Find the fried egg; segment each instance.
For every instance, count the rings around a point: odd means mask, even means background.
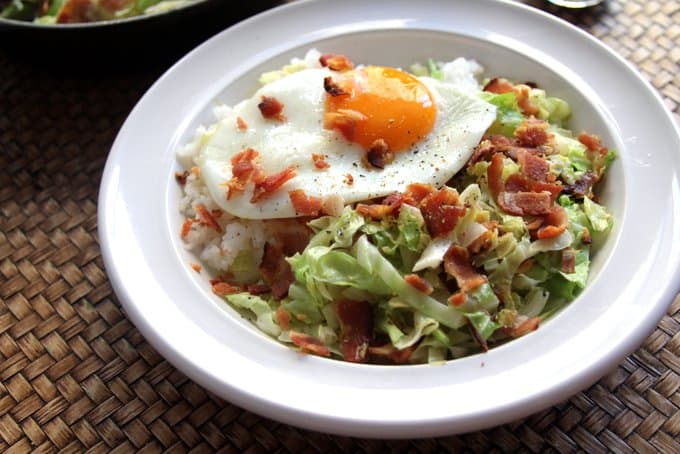
[[[403,190],[411,183],[428,183],[440,187],[465,165],[475,147],[496,116],[495,107],[482,100],[474,93],[465,93],[455,86],[429,77],[416,77],[398,69],[375,66],[368,66],[340,72],[324,68],[304,69],[263,86],[251,97],[224,111],[220,121],[205,132],[195,161],[213,198],[221,208],[238,217],[253,219],[273,219],[299,216],[289,197],[290,191],[301,190],[308,196],[323,199],[340,196],[345,203],[369,200]],[[255,151],[257,169],[263,177],[279,174],[286,169],[295,169],[283,185],[261,197],[254,197],[255,183],[248,181],[240,187],[230,184],[242,168],[234,168],[245,150]],[[391,161],[379,168],[366,161],[367,154],[377,143],[389,152]]]

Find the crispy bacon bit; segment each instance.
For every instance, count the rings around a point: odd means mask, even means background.
[[[602,146],[601,139],[596,135],[583,132],[578,135],[578,141],[585,145],[588,150],[601,153],[604,149],[604,154],[606,154],[606,147]]]
[[[457,292],[450,295],[447,301],[450,305],[454,307],[458,307],[462,305],[466,302],[467,298],[465,292],[461,290]]]
[[[526,177],[539,182],[546,182],[549,174],[550,166],[546,160],[540,157],[527,152],[518,153],[518,162],[522,168],[522,172]]]
[[[190,266],[195,272],[200,273],[202,268],[200,264],[194,263],[193,262]]]
[[[195,221],[194,219],[186,219],[183,224],[182,226],[181,233],[181,238],[186,238],[190,232],[192,226]]]
[[[590,232],[588,228],[584,226],[581,241],[585,244],[591,244],[592,242],[592,240]]]
[[[514,133],[518,140],[520,145],[528,147],[538,147],[547,144],[551,136],[548,132],[549,125],[547,121],[531,118],[522,122],[516,129]]]
[[[298,215],[309,216],[317,216],[322,206],[322,201],[320,198],[307,196],[303,189],[296,189],[288,193],[294,209]]]
[[[388,164],[392,162],[394,158],[394,153],[390,151],[386,142],[382,139],[376,139],[367,151],[366,157],[367,161],[372,167],[382,169]]]
[[[500,193],[497,199],[500,207],[507,213],[521,216],[526,215],[542,215],[546,214],[550,211],[552,203],[550,192],[527,192],[523,191],[517,192],[507,192],[505,191]]]
[[[475,270],[472,265],[470,259],[467,249],[461,246],[453,245],[448,249],[443,258],[444,268],[445,272],[450,276],[454,277],[457,283],[459,288],[465,292],[468,292],[487,282],[486,277]]]
[[[267,230],[276,240],[276,244],[280,245],[284,256],[291,256],[298,252],[302,252],[308,244],[312,233],[311,229],[306,224],[306,220],[301,218],[294,218],[292,219],[281,219],[269,220],[267,223]]]
[[[290,265],[285,259],[282,249],[270,242],[265,243],[263,258],[259,268],[265,282],[271,286],[272,296],[277,301],[283,299],[288,293],[288,289],[290,285],[295,279]]]
[[[568,248],[561,251],[561,265],[560,270],[565,273],[574,273],[575,271],[576,259],[576,255],[575,250],[571,248]]]
[[[536,115],[539,111],[539,109],[530,99],[530,94],[531,88],[526,85],[520,84],[513,87],[517,100],[518,105],[522,111],[525,115],[530,116]]]
[[[320,64],[324,67],[328,67],[330,69],[334,71],[343,71],[350,70],[354,68],[352,61],[347,57],[343,55],[329,54],[323,54],[319,59]]]
[[[501,94],[513,91],[513,84],[506,79],[502,78],[494,78],[485,85],[483,89],[484,91],[499,94]]]
[[[565,231],[568,223],[568,217],[565,210],[560,205],[555,205],[550,210],[545,217],[544,225],[537,230],[537,238],[541,239],[548,238],[552,238],[560,235]]]
[[[502,178],[503,164],[503,155],[500,153],[495,153],[491,159],[491,163],[487,169],[487,175],[488,187],[491,194],[496,200],[499,196],[504,189],[504,183]]]
[[[218,218],[222,211],[218,211],[212,212],[208,211],[204,205],[200,204],[196,206],[196,208],[198,219],[201,224],[212,228],[218,232],[222,233],[222,229],[215,218],[216,214]]]
[[[368,353],[372,356],[378,357],[383,360],[387,360],[393,364],[404,364],[408,362],[414,350],[414,347],[409,347],[402,350],[397,349],[390,343],[380,346],[372,346],[368,348]]]
[[[354,178],[352,174],[351,173],[347,173],[345,176],[344,180],[343,180],[346,185],[351,186],[352,186],[354,182]]]
[[[257,160],[260,154],[252,148],[247,148],[231,157],[232,173],[232,178],[224,184],[227,188],[227,198],[229,201],[235,193],[240,193],[244,191],[246,183],[253,177],[262,174]]]
[[[216,282],[212,284],[212,290],[215,295],[222,297],[232,294],[241,292],[241,289],[239,287],[231,285],[225,282]]]
[[[258,105],[259,110],[264,118],[279,121],[285,121],[285,117],[282,112],[283,112],[284,105],[275,98],[274,97],[262,96],[261,101]]]
[[[278,325],[284,330],[289,330],[290,326],[291,317],[290,319],[290,313],[281,306],[279,306],[275,313],[275,317]]]
[[[253,195],[250,201],[251,203],[255,203],[259,201],[267,198],[273,194],[277,190],[288,181],[297,175],[296,167],[292,165],[277,173],[264,177],[264,176],[255,180],[255,186],[253,190]]]
[[[565,185],[563,189],[565,193],[572,194],[577,197],[588,197],[592,196],[592,191],[593,187],[598,180],[598,176],[594,172],[590,171],[586,171],[582,177],[574,182],[574,184],[570,185]]]
[[[365,120],[366,116],[357,111],[349,109],[339,109],[335,112],[326,112],[324,115],[324,129],[337,129],[349,142],[353,141],[355,134],[357,122]]]
[[[403,196],[403,202],[409,205],[416,206],[422,201],[429,195],[437,190],[430,184],[418,183],[414,183],[408,185],[405,192]]]
[[[186,185],[187,179],[190,174],[187,170],[182,172],[176,172],[175,174],[175,178],[178,183],[182,186]]]
[[[248,126],[244,119],[242,117],[238,116],[236,121],[237,125],[237,129],[243,131],[248,129]]]
[[[330,168],[330,164],[325,160],[326,158],[327,157],[323,154],[319,153],[312,153],[312,160],[315,168],[319,170],[322,170]]]
[[[370,303],[363,301],[345,300],[341,300],[336,303],[336,310],[341,326],[340,347],[344,360],[352,362],[365,362],[369,345],[373,335],[373,312]]]
[[[429,232],[434,237],[444,236],[454,229],[457,223],[459,218],[465,214],[466,208],[459,204],[458,192],[449,188],[443,187],[439,191],[429,194],[420,202],[419,207],[422,213]]]
[[[383,204],[361,204],[361,203],[356,206],[356,211],[360,214],[367,217],[371,218],[373,220],[381,220],[393,215],[393,209],[391,206]]]
[[[290,340],[304,352],[326,357],[330,357],[330,351],[328,347],[323,344],[320,340],[316,338],[303,333],[301,333],[294,331],[290,331]]]
[[[502,330],[506,333],[511,337],[516,338],[520,337],[538,329],[540,322],[540,317],[533,317],[521,322],[518,326]]]
[[[335,97],[349,94],[343,89],[334,81],[332,77],[329,76],[324,78],[324,89],[330,96]]]
[[[422,293],[429,295],[433,292],[433,288],[431,284],[426,280],[416,274],[409,274],[404,276],[404,280],[410,285]]]
[[[96,8],[93,4],[91,0],[66,0],[64,3],[56,17],[56,23],[62,24],[65,23],[72,23],[87,22],[91,21],[91,16],[96,12]]]
[[[271,292],[271,287],[265,284],[249,284],[245,286],[245,290],[249,293],[253,295],[258,295],[265,294]]]

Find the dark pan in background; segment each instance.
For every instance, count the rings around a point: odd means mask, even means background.
[[[283,3],[283,0],[197,0],[196,2],[164,13],[115,20],[76,24],[64,24],[46,25],[0,18],[0,48],[32,64],[54,66],[65,69],[72,68],[82,69],[103,67],[123,70],[132,66],[146,66],[150,64],[170,64],[197,45],[214,34],[246,18]]]

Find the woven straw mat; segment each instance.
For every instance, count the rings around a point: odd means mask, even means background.
[[[262,418],[215,397],[173,368],[148,344],[123,313],[105,275],[97,239],[97,191],[108,150],[127,113],[164,68],[93,77],[85,75],[59,77],[0,50],[0,452],[127,452],[131,451],[260,452],[430,452],[441,451],[504,452],[680,452],[680,332],[680,298],[676,298],[654,332],[638,350],[592,387],[549,409],[519,421],[475,433],[432,439],[405,441],[362,440],[310,432]],[[676,119],[680,102],[680,4],[676,1],[609,1],[605,7],[577,14],[543,6],[592,33],[638,67],[661,93]]]

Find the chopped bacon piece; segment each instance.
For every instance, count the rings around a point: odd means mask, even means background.
[[[483,275],[477,272],[473,267],[470,260],[469,254],[466,248],[454,245],[448,249],[443,258],[444,268],[447,274],[455,278],[459,288],[465,292],[468,292],[487,282],[487,278]]]
[[[584,226],[581,241],[585,244],[591,244],[592,242],[592,240],[590,232],[588,228]]]
[[[352,186],[354,182],[354,178],[352,174],[351,173],[347,173],[345,176],[344,181],[345,184],[349,186]]]
[[[426,280],[416,274],[409,274],[404,276],[405,281],[417,290],[429,296],[434,290],[431,284]]]
[[[326,161],[326,157],[324,154],[318,153],[312,153],[312,160],[315,168],[321,170],[327,169],[330,168],[330,164]]]
[[[544,219],[541,215],[537,217],[529,218],[530,219],[525,218],[526,228],[529,230],[535,230],[542,226]]]
[[[601,139],[596,135],[590,134],[583,132],[578,135],[578,141],[585,145],[588,150],[601,153],[602,154],[606,154],[606,147],[602,146]]]
[[[397,349],[390,343],[380,346],[372,346],[368,348],[368,351],[371,356],[379,357],[381,359],[386,360],[394,364],[404,364],[408,362],[414,350],[414,347],[409,347],[402,350]]]
[[[522,169],[522,173],[527,177],[536,181],[542,182],[546,182],[549,172],[550,166],[547,160],[540,157],[524,151],[524,152],[518,154],[518,162]]]
[[[328,347],[323,344],[320,340],[316,338],[303,333],[301,333],[294,331],[290,331],[290,340],[304,352],[326,357],[330,357],[330,351]]]
[[[232,294],[241,292],[240,288],[225,282],[216,282],[212,284],[212,291],[218,296],[223,297]]]
[[[182,172],[176,172],[175,174],[175,178],[178,183],[183,186],[187,183],[187,179],[190,174],[187,170]]]
[[[237,129],[243,131],[248,129],[248,126],[244,119],[242,117],[238,116],[236,121],[237,125]]]
[[[513,91],[513,84],[506,79],[502,78],[494,78],[485,85],[483,89],[484,91],[499,94],[501,94]]]
[[[539,108],[531,101],[529,96],[530,94],[531,88],[526,85],[520,84],[513,87],[517,100],[518,105],[522,111],[525,115],[530,116],[536,115],[539,111]]]
[[[329,76],[324,78],[324,89],[330,96],[335,97],[349,94],[343,89],[334,81],[332,77]]]
[[[505,328],[503,331],[511,337],[516,338],[520,337],[538,329],[540,322],[540,317],[533,317],[521,322],[518,326],[510,328]]]
[[[290,264],[286,261],[282,249],[268,242],[265,244],[263,257],[259,269],[266,283],[271,286],[272,296],[275,300],[280,300],[286,296],[291,283],[295,280]]]
[[[296,189],[288,193],[294,209],[298,215],[309,216],[317,216],[322,206],[322,202],[321,198],[311,196],[307,196],[303,189]]]
[[[186,219],[183,224],[182,227],[181,232],[181,236],[182,238],[186,238],[190,232],[192,226],[195,221],[194,219]]]
[[[392,206],[383,204],[361,204],[361,203],[356,206],[356,211],[360,214],[368,217],[374,220],[380,220],[388,217],[394,215],[394,210]]]
[[[570,248],[567,248],[561,251],[561,265],[560,270],[565,273],[575,273],[576,258],[576,254],[574,249]]]
[[[515,130],[514,133],[518,140],[520,145],[528,147],[538,147],[547,144],[551,136],[548,132],[549,123],[543,120],[533,118],[529,118],[521,123]]]
[[[582,177],[574,182],[574,184],[570,185],[565,185],[563,189],[565,193],[572,194],[577,197],[588,197],[592,195],[592,191],[593,187],[598,180],[598,176],[594,172],[590,171],[586,171]]]
[[[280,172],[255,180],[255,186],[253,190],[253,195],[250,201],[251,203],[255,203],[259,201],[267,198],[273,194],[277,190],[289,180],[295,177],[297,173],[295,166],[291,165]]]
[[[465,214],[466,210],[465,206],[459,204],[458,192],[449,188],[443,186],[439,191],[429,194],[420,202],[419,206],[430,234],[435,237],[446,235],[455,228],[459,218]]]
[[[289,312],[280,305],[275,312],[275,317],[278,324],[283,330],[288,330],[290,327],[290,322],[291,320]]]
[[[311,229],[306,224],[305,218],[294,218],[292,219],[285,219],[269,220],[267,223],[268,230],[272,236],[276,239],[276,243],[280,245],[284,255],[291,256],[298,252],[302,252],[308,244],[312,233]]]
[[[352,362],[365,362],[369,345],[373,335],[373,313],[371,305],[365,301],[341,300],[336,303],[336,311],[341,324],[340,347],[344,360]]]
[[[231,158],[232,172],[232,178],[224,184],[227,188],[227,199],[230,200],[233,195],[244,191],[246,183],[253,177],[262,174],[257,160],[260,154],[252,148],[247,148],[236,154]]]
[[[450,295],[447,301],[450,305],[454,307],[458,307],[464,304],[467,300],[467,299],[466,295],[464,291],[461,290],[457,292]]]
[[[546,215],[545,218],[544,225],[538,229],[537,235],[538,239],[551,238],[558,236],[564,232],[568,224],[568,217],[566,212],[560,205],[554,205]]]
[[[500,193],[497,199],[500,207],[507,213],[521,216],[526,215],[541,215],[546,214],[550,211],[552,203],[550,192],[527,192],[523,191],[517,192],[509,192],[505,191]]]
[[[504,191],[504,183],[502,178],[503,166],[503,155],[500,153],[495,153],[491,159],[491,163],[487,169],[487,175],[488,187],[491,194],[496,200],[499,197],[500,193]]]
[[[430,184],[418,183],[414,183],[408,185],[405,192],[403,196],[403,202],[409,205],[416,206],[424,199],[429,195],[437,190]]]
[[[56,23],[62,24],[65,23],[72,23],[89,22],[92,20],[92,16],[96,13],[96,7],[91,0],[66,0],[57,15],[56,19]]]
[[[249,293],[253,295],[257,295],[264,294],[271,292],[271,287],[265,284],[249,284],[245,286],[245,290]]]
[[[383,169],[388,164],[392,162],[394,158],[394,153],[390,151],[386,142],[382,139],[376,139],[367,151],[366,158],[369,164],[373,167]]]
[[[262,96],[261,101],[258,105],[258,108],[264,118],[279,121],[285,121],[285,117],[283,114],[283,104],[274,97]]]
[[[366,116],[357,111],[349,109],[339,109],[334,112],[326,112],[324,115],[324,129],[337,129],[349,142],[353,141],[355,134],[357,121],[358,122],[366,119]]]
[[[319,59],[320,64],[324,67],[328,67],[330,69],[334,71],[344,71],[353,69],[354,65],[351,60],[347,57],[343,55],[329,54],[323,54]]]
[[[201,269],[202,269],[201,265],[196,263],[192,263],[190,266],[195,272],[200,273]]]
[[[221,212],[212,213],[206,209],[204,205],[200,204],[196,206],[196,209],[199,221],[203,225],[205,225],[221,233],[222,229],[216,220],[214,214],[221,213]]]

